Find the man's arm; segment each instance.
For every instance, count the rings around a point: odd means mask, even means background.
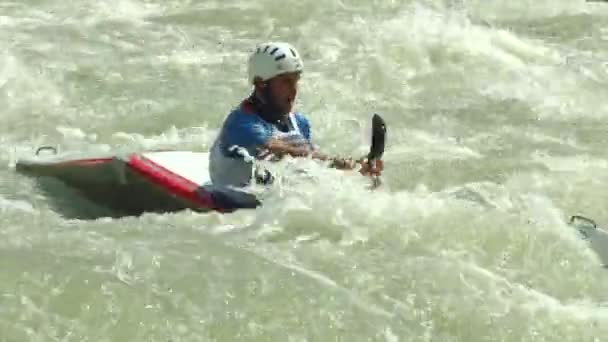
[[[253,115],[241,114],[237,117],[227,124],[224,140],[226,147],[229,148],[235,145],[245,148],[251,151],[256,149],[261,150],[267,149],[271,153],[279,156],[288,155],[299,157],[309,156],[312,152],[311,146],[301,146],[297,147],[272,136],[272,129],[260,119]],[[319,153],[314,153],[313,157],[321,157]]]
[[[309,121],[302,115],[298,113],[296,119],[301,132],[308,141],[310,146],[302,147],[294,147],[280,140],[272,138],[267,142],[267,148],[275,154],[289,154],[296,157],[302,156],[306,156],[323,161],[330,161],[330,167],[345,170],[351,170],[360,165],[359,172],[364,175],[375,174],[380,174],[383,168],[383,164],[381,160],[369,164],[365,156],[354,161],[352,158],[331,157],[322,153],[315,148],[312,142],[311,135],[311,130]]]
[[[312,153],[311,149],[307,146],[296,146],[289,144],[289,143],[274,137],[271,137],[265,142],[263,146],[275,155],[282,156],[286,154],[290,155],[294,157],[304,157],[309,155]]]
[[[323,161],[331,161],[330,167],[343,170],[353,170],[359,163],[361,166],[359,172],[365,175],[372,174],[380,174],[383,168],[383,164],[382,161],[375,161],[372,165],[368,165],[367,161],[364,157],[357,160],[353,160],[350,158],[330,157],[316,150],[312,150],[307,146],[296,147],[274,137],[268,139],[264,146],[273,154],[281,156],[287,154],[296,157],[309,157]]]
[[[358,161],[353,161],[349,158],[331,157],[316,150],[312,150],[309,146],[294,146],[284,141],[273,137],[268,140],[264,145],[264,147],[277,156],[282,156],[287,154],[294,157],[311,157],[311,158],[323,161],[331,161],[330,167],[333,167],[339,169],[353,169]]]

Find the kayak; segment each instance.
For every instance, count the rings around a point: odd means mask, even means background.
[[[212,211],[226,213],[242,209],[254,209],[261,205],[261,201],[254,194],[242,189],[216,186],[212,183],[208,171],[209,153],[179,150],[138,152],[119,154],[103,153],[93,154],[58,153],[54,147],[44,146],[37,150],[34,157],[18,159],[16,163],[17,172],[40,179],[52,179],[57,180],[78,192],[90,201],[102,207],[130,216],[137,216],[147,212],[173,212],[188,209],[200,212]],[[372,119],[372,140],[367,159],[371,161],[382,157],[385,146],[386,125],[383,119],[375,113]],[[251,156],[243,155],[244,161],[253,162]],[[237,151],[245,149],[235,146]],[[41,153],[47,149],[52,153]]]
[[[128,215],[139,215],[145,212],[171,212],[188,209],[203,212],[209,211],[228,212],[238,209],[255,208],[259,203],[254,195],[242,191],[212,186],[208,172],[208,153],[188,151],[153,151],[141,153],[128,153],[123,155],[101,154],[91,155],[67,154],[39,154],[45,149],[57,150],[47,147],[39,149],[35,157],[19,159],[16,164],[16,170],[21,173],[40,178],[53,178],[76,190],[89,200],[103,207],[122,212]]]
[[[600,227],[592,219],[578,215],[570,216],[569,224],[576,229],[577,229],[582,239],[588,241],[590,247],[598,256],[605,267],[608,267],[608,230]]]

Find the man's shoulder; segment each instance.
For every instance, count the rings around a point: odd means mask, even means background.
[[[226,120],[228,123],[235,122],[243,123],[246,122],[257,123],[262,122],[261,118],[257,115],[250,104],[244,101],[238,105],[231,110],[228,115]]]
[[[244,100],[243,100],[236,106],[232,109],[231,113],[235,113],[245,115],[257,116],[254,108],[252,104],[246,99]]]
[[[271,130],[266,122],[253,111],[245,100],[242,103],[232,109],[226,118],[222,127],[223,135],[229,138],[239,139],[251,135],[257,135],[264,136],[268,134]]]

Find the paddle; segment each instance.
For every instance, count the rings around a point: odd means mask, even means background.
[[[371,168],[372,164],[375,160],[379,160],[383,155],[385,147],[386,131],[386,124],[383,118],[379,114],[374,114],[372,121],[372,136],[370,150],[367,156],[367,162],[369,167]],[[372,176],[374,188],[380,185],[380,179],[378,175]]]
[[[384,152],[385,147],[386,131],[386,126],[385,122],[381,116],[375,113],[372,119],[372,138],[371,142],[370,151],[367,156],[368,160],[368,163],[381,158]]]

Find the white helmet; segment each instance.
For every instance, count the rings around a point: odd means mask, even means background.
[[[248,66],[249,84],[253,84],[254,78],[257,77],[264,81],[281,74],[289,72],[301,72],[303,69],[303,63],[297,50],[291,45],[287,43],[277,42],[269,42],[258,45],[253,53],[250,57]]]

